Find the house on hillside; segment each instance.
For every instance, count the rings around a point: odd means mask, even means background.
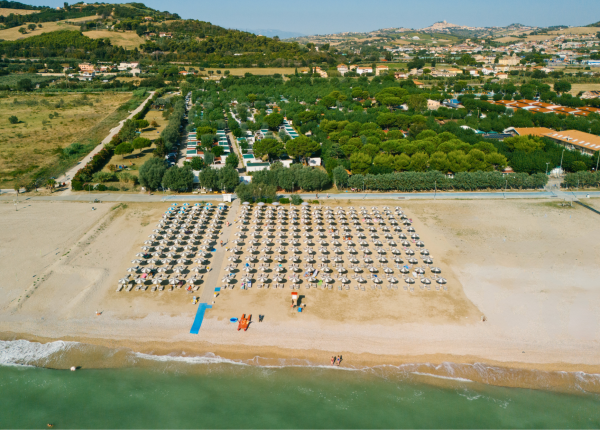
[[[338,72],[343,76],[349,71],[348,66],[344,64],[339,64],[337,67]]]
[[[84,73],[91,73],[95,72],[95,67],[93,64],[89,63],[80,63],[79,66],[78,65],[80,71]]]
[[[381,66],[376,66],[376,75],[380,75],[383,72],[388,72],[389,70],[388,66],[384,65],[379,65]]]
[[[373,71],[372,67],[368,67],[358,66],[356,69],[356,73],[360,75],[369,73],[373,73]]]

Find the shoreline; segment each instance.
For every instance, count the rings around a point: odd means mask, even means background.
[[[398,355],[347,352],[339,351],[343,358],[341,370],[363,371],[376,370],[401,370],[431,378],[431,383],[439,384],[446,380],[472,382],[501,387],[546,390],[569,393],[581,392],[600,393],[600,365],[595,365],[561,362],[540,363],[517,361],[498,361],[471,355],[436,354]],[[0,341],[12,341],[23,340],[44,344],[59,341],[76,343],[87,346],[108,348],[110,356],[119,351],[128,354],[145,354],[147,360],[166,357],[194,364],[194,359],[205,358],[232,364],[239,364],[258,367],[309,367],[329,368],[328,353],[318,349],[307,350],[276,347],[237,345],[218,345],[203,341],[196,342],[176,341],[136,341],[129,339],[118,340],[93,337],[67,336],[60,338],[45,337],[24,333],[0,332]],[[100,358],[93,359],[87,361],[38,367],[65,370],[75,365],[84,369],[102,369],[136,367],[130,363],[119,365]],[[586,388],[572,385],[574,380],[590,379]]]

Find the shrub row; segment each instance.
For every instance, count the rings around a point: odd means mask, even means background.
[[[438,171],[428,172],[407,172],[376,175],[352,175],[348,181],[349,187],[377,191],[430,191],[435,189],[442,190],[452,190],[469,191],[491,189],[495,190],[507,188],[512,189],[535,189],[544,188],[549,178],[544,174],[532,174],[520,173],[505,175],[499,172],[465,172],[457,173],[453,178],[449,177]]]
[[[102,169],[106,163],[110,160],[113,154],[113,150],[112,147],[108,146],[99,151],[86,165],[75,174],[71,182],[72,190],[82,190],[85,182],[91,181],[94,173]]]
[[[579,187],[600,187],[600,172],[593,172],[581,171],[574,173],[569,173],[565,175],[562,186],[570,188]]]
[[[180,99],[176,101],[173,107],[173,110],[169,117],[169,122],[163,130],[160,135],[163,139],[166,148],[169,152],[178,141],[180,136],[180,127],[182,124],[183,118],[185,114],[185,104],[184,100],[180,98]]]
[[[150,109],[150,108],[158,98],[162,96],[165,92],[165,89],[157,89],[151,99],[148,100],[145,104],[141,111],[136,114],[132,119],[135,120],[140,120],[145,118],[145,116]]]

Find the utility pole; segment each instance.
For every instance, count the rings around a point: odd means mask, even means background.
[[[437,181],[434,181],[434,185],[435,189],[434,194],[434,200],[436,199],[437,189]]]
[[[546,168],[546,175],[548,175],[548,168],[549,162],[546,162],[547,167]]]

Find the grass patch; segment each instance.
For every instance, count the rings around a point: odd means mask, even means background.
[[[57,177],[73,165],[99,143],[100,143],[116,123],[127,116],[131,106],[139,104],[144,97],[132,97],[130,93],[108,93],[90,94],[85,98],[78,94],[64,94],[54,97],[46,97],[42,94],[20,95],[14,98],[0,100],[0,188],[11,188],[16,177],[25,181],[42,177]],[[64,157],[63,149],[74,143],[80,143],[83,147]],[[11,115],[17,116],[20,122],[13,125],[6,119]]]

